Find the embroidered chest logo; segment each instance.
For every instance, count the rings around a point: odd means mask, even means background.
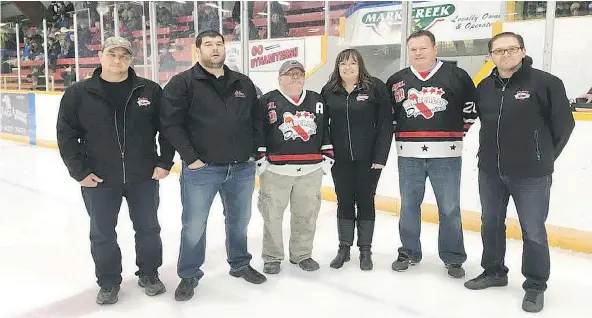
[[[316,116],[314,114],[304,111],[298,111],[294,114],[286,111],[283,115],[283,123],[278,127],[284,136],[284,140],[295,140],[299,138],[306,142],[309,141],[312,135],[316,134],[317,129],[317,125],[315,121]]]
[[[528,90],[519,90],[514,96],[516,100],[525,100],[530,98],[530,94]]]
[[[358,94],[356,98],[358,102],[360,101],[364,101],[368,99],[370,97],[366,94]]]
[[[152,103],[147,98],[143,97],[139,97],[137,101],[138,106],[142,107],[146,107],[150,105]]]
[[[237,98],[245,98],[245,94],[240,90],[236,90],[234,93],[234,97]]]
[[[411,88],[407,93],[407,99],[402,103],[408,117],[415,117],[422,116],[427,119],[429,119],[433,117],[435,113],[446,110],[448,101],[441,97],[446,92],[440,88],[434,87],[424,87],[421,91]]]

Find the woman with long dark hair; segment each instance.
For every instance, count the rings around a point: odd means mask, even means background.
[[[360,250],[360,269],[370,271],[373,267],[371,256],[371,247],[375,223],[375,204],[374,199],[377,185],[382,169],[386,164],[391,146],[393,130],[392,106],[386,85],[380,80],[369,75],[362,57],[356,49],[346,49],[338,54],[333,73],[321,92],[330,118],[330,131],[335,157],[335,163],[331,170],[338,203],[337,217],[338,223],[339,248],[337,255],[330,265],[333,268],[341,268],[345,262],[350,261],[350,248],[353,244],[354,233],[357,226],[357,244]]]

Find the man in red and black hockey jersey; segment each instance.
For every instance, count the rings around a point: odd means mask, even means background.
[[[260,145],[259,149],[258,170],[262,172],[260,176],[260,189],[258,206],[264,221],[263,250],[264,272],[270,274],[280,273],[280,264],[284,257],[282,223],[284,211],[289,203],[291,211],[291,232],[289,244],[289,259],[291,263],[298,264],[304,271],[316,271],[320,265],[311,257],[316,226],[316,222],[321,203],[320,188],[324,171],[328,171],[334,157],[328,131],[328,120],[324,113],[324,106],[321,95],[304,89],[305,70],[302,64],[293,60],[284,63],[279,70],[279,89],[269,92],[261,97],[261,106],[266,118],[264,127],[265,137],[265,145]]]
[[[399,224],[399,231],[402,244],[397,260],[391,265],[394,271],[403,271],[422,260],[422,253],[420,240],[421,222],[420,207],[424,197],[426,177],[429,177],[437,201],[439,214],[439,256],[448,269],[448,275],[455,278],[462,278],[465,274],[462,264],[466,261],[460,209],[460,189],[463,137],[477,117],[475,110],[476,89],[469,75],[463,70],[453,65],[438,60],[435,37],[431,32],[424,30],[413,33],[407,40],[407,45],[411,66],[392,75],[387,82],[387,86],[391,93],[396,121],[395,136],[398,156],[399,183],[401,199],[401,214]]]

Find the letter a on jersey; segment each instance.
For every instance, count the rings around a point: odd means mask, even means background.
[[[314,111],[318,114],[323,114],[323,103],[319,102],[317,102],[316,105],[316,111]]]

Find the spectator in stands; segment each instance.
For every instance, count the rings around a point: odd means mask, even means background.
[[[375,204],[374,199],[377,186],[382,170],[386,164],[391,146],[393,129],[392,120],[392,106],[390,102],[389,93],[384,83],[368,73],[361,55],[356,49],[346,49],[338,54],[333,71],[328,82],[321,91],[329,116],[331,136],[335,153],[335,164],[332,168],[332,176],[338,201],[337,220],[339,247],[336,257],[329,263],[332,268],[341,268],[345,262],[350,261],[350,248],[353,244],[355,230],[357,226],[357,245],[360,251],[360,270],[373,270],[371,251],[375,222]]]
[[[210,30],[219,31],[219,18],[217,10],[215,10],[211,6],[205,5],[200,5],[198,8],[198,33]]]
[[[159,115],[162,91],[158,84],[138,76],[130,66],[133,54],[131,43],[122,37],[107,38],[99,55],[101,66],[95,70],[91,79],[79,82],[66,89],[61,101],[57,121],[57,140],[60,154],[72,178],[79,182],[82,187],[82,196],[90,218],[90,230],[91,252],[95,265],[95,271],[100,289],[96,299],[97,304],[112,304],[118,301],[118,294],[122,280],[121,252],[116,239],[116,227],[121,203],[124,196],[128,204],[130,217],[135,231],[138,285],[142,286],[147,295],[152,296],[165,292],[165,287],[158,277],[158,270],[162,265],[162,245],[157,214],[159,202],[159,181],[167,176],[173,164],[174,150],[161,133],[156,143],[156,135],[159,130]],[[156,152],[159,145],[160,155]]]
[[[196,37],[198,61],[193,67],[172,77],[164,89],[163,107],[161,118],[163,133],[179,153],[182,160],[181,181],[183,213],[182,218],[181,246],[177,269],[181,281],[175,292],[176,301],[185,301],[192,298],[199,281],[204,275],[202,268],[205,259],[207,222],[213,200],[218,193],[223,199],[226,222],[226,248],[231,277],[241,277],[252,284],[262,284],[267,278],[250,266],[252,255],[248,252],[247,239],[248,224],[250,219],[255,178],[255,163],[253,159],[257,145],[262,143],[263,135],[259,101],[252,82],[248,77],[232,71],[224,66],[226,50],[223,37],[218,31],[204,31]]]
[[[29,37],[25,37],[24,40],[24,44],[22,59],[25,60],[30,60],[31,52],[31,41]]]
[[[287,20],[285,16],[280,16],[280,14],[276,13],[272,13],[270,26],[271,32],[271,37],[274,38],[283,38],[288,37],[289,29],[288,30]]]
[[[56,40],[55,37],[51,36],[49,37],[48,38],[48,53],[49,65],[55,67],[56,63],[56,61],[61,52],[60,42]]]
[[[58,20],[56,22],[56,27],[60,28],[69,28],[70,26],[69,20],[64,13],[61,13],[59,16]]]
[[[61,32],[58,37],[60,46],[61,48],[61,54],[57,57],[60,58],[71,58],[75,57],[75,55],[74,48],[75,50],[74,44],[70,37],[68,33],[63,33]]]
[[[31,46],[29,55],[29,59],[32,60],[43,60],[44,58],[43,38],[39,35],[34,35],[31,39]]]
[[[173,55],[170,51],[170,47],[168,45],[164,45],[159,48],[159,66],[161,70],[166,71],[172,71],[176,70],[177,63]]]
[[[506,286],[508,282],[508,269],[505,264],[506,242],[505,221],[508,202],[511,195],[515,204],[523,236],[522,272],[526,279],[522,285],[525,292],[521,308],[527,312],[540,312],[544,306],[544,294],[550,274],[550,259],[548,241],[545,224],[549,210],[550,193],[555,162],[568,142],[575,125],[570,105],[563,82],[557,77],[532,67],[533,59],[526,55],[524,41],[520,35],[510,32],[504,32],[493,37],[488,44],[491,59],[496,66],[489,76],[481,81],[477,88],[477,109],[481,125],[478,158],[479,173],[478,178],[481,207],[483,252],[481,262],[484,272],[477,277],[464,283],[466,288],[474,290]]]

